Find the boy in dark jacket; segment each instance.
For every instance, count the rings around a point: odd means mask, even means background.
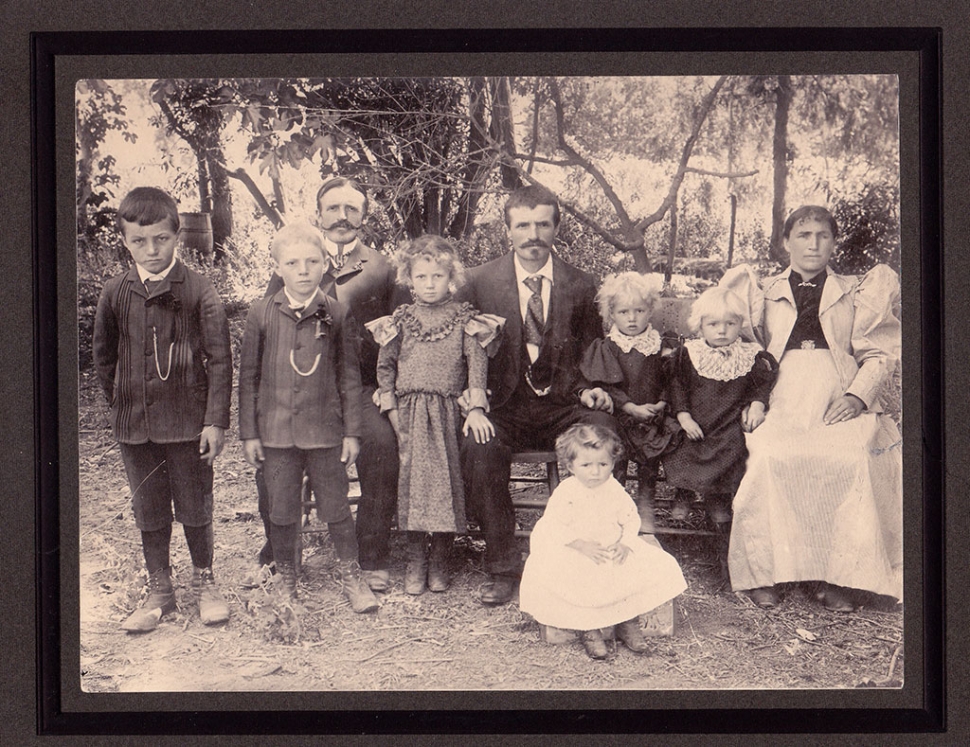
[[[229,420],[232,368],[228,322],[221,302],[210,281],[185,266],[176,255],[180,226],[177,204],[166,192],[150,186],[133,189],[122,201],[118,211],[118,228],[135,264],[129,271],[106,282],[96,312],[93,346],[97,374],[110,404],[113,433],[120,445],[149,576],[149,598],[122,625],[129,632],[153,631],[161,617],[176,608],[169,555],[172,518],[182,523],[193,564],[192,587],[203,624],[226,622],[230,611],[216,587],[211,567],[213,558],[212,507],[213,462],[222,450]]]
[[[361,381],[358,355],[359,339],[355,322],[346,306],[326,295],[319,287],[326,264],[322,234],[309,224],[290,224],[280,229],[270,244],[276,270],[285,284],[278,292],[255,302],[249,312],[241,353],[239,398],[240,404],[240,433],[247,461],[263,471],[269,500],[270,542],[284,593],[290,598],[296,598],[296,553],[302,506],[302,479],[305,471],[317,500],[317,514],[326,521],[339,563],[335,575],[355,612],[376,611],[378,602],[361,576],[354,520],[349,509],[347,468],[358,457],[361,426]]]

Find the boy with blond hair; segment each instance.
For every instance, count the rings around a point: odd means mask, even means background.
[[[240,404],[240,433],[247,461],[264,472],[269,501],[270,539],[283,593],[290,599],[296,599],[297,578],[296,559],[304,471],[317,498],[317,514],[327,523],[338,561],[335,576],[355,612],[375,611],[379,603],[361,577],[354,521],[349,508],[347,468],[358,456],[361,421],[361,384],[358,354],[359,340],[356,323],[345,305],[326,295],[318,288],[327,264],[322,234],[309,224],[299,223],[283,226],[272,239],[271,249],[276,271],[283,281],[283,289],[254,303],[250,310],[241,351],[239,396]]]

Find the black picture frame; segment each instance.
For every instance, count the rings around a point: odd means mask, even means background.
[[[519,29],[440,30],[55,32],[31,34],[33,255],[34,269],[37,560],[38,726],[40,734],[342,734],[551,733],[618,734],[665,733],[932,732],[944,727],[943,398],[943,309],[942,262],[941,31],[934,28],[829,28],[739,29],[559,29],[554,35]],[[74,165],[64,163],[63,69],[91,70],[95,58],[108,70],[123,64],[138,72],[160,62],[168,69],[212,69],[244,75],[290,65],[325,48],[328,55],[373,56],[373,67],[417,74],[431,57],[500,69],[515,57],[532,56],[531,65],[555,75],[583,70],[596,55],[669,55],[674,69],[702,70],[714,54],[723,69],[745,70],[746,60],[817,59],[859,59],[864,67],[890,73],[902,58],[915,55],[918,93],[918,144],[903,147],[903,255],[916,243],[918,273],[903,274],[905,319],[919,319],[919,349],[906,355],[906,372],[918,370],[918,391],[904,391],[905,400],[920,403],[903,432],[920,436],[906,441],[905,451],[918,450],[919,475],[908,475],[906,488],[919,487],[922,553],[907,552],[907,567],[919,568],[920,590],[907,600],[906,651],[919,651],[920,672],[908,672],[902,692],[763,691],[659,693],[243,693],[96,695],[64,690],[72,667],[65,642],[66,604],[76,548],[65,520],[65,470],[71,470],[69,383],[74,372],[65,369],[65,318],[72,319],[67,258],[74,247],[65,244],[64,215],[73,213],[73,200],[65,200],[64,176]]]

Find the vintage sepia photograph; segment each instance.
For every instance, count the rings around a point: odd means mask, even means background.
[[[373,77],[82,78],[75,85],[78,389],[79,682],[83,693],[373,691],[812,690],[901,689],[905,683],[900,150],[900,82],[895,74],[794,74]]]

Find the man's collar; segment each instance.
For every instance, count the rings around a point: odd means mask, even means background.
[[[173,252],[172,260],[167,268],[161,272],[156,274],[153,274],[136,262],[135,265],[140,281],[144,284],[146,280],[160,281],[168,275],[177,262],[178,257],[177,252]]]
[[[522,283],[524,279],[535,275],[539,275],[547,279],[550,283],[553,283],[553,267],[552,254],[550,253],[545,264],[536,272],[529,272],[523,267],[517,254],[513,252],[513,263],[517,282]]]
[[[340,246],[330,240],[324,235],[324,245],[328,254],[331,256],[347,256],[355,249],[360,239],[356,238],[351,242],[343,246],[342,252]]]

